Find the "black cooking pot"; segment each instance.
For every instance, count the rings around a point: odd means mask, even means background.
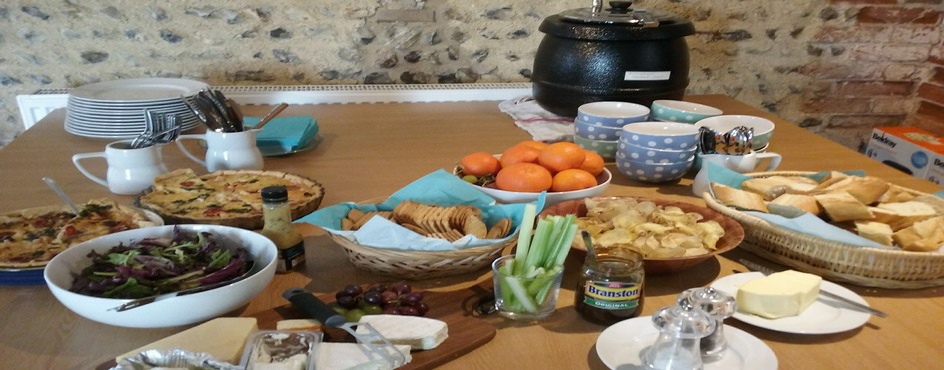
[[[600,0],[594,0],[590,8],[574,9],[546,18],[538,29],[546,34],[539,45],[535,58],[532,75],[533,97],[540,106],[555,114],[571,117],[576,116],[578,106],[595,101],[626,101],[649,106],[654,99],[681,99],[689,82],[689,51],[684,37],[695,33],[695,29],[691,22],[666,12],[631,8],[631,1],[609,1],[610,8],[604,9]]]

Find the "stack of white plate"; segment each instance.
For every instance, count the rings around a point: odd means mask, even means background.
[[[71,90],[68,99],[65,129],[69,133],[86,137],[111,138],[132,138],[138,136],[145,128],[145,110],[167,113],[175,113],[183,126],[183,130],[188,130],[202,124],[182,101],[181,97],[190,101],[202,89],[209,88],[205,83],[191,80],[166,78],[143,78],[141,79],[125,79],[89,84]]]

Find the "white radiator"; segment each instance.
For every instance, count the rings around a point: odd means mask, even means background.
[[[222,91],[225,95],[240,104],[252,104],[269,105],[283,102],[291,104],[329,104],[362,103],[417,102],[493,101],[505,100],[531,94],[531,83],[483,83],[477,84],[392,85],[311,85],[291,86],[287,85],[265,86],[214,86],[210,88]],[[17,96],[17,102],[25,128],[29,128],[55,109],[66,107],[68,98],[69,89],[41,89],[33,94]]]

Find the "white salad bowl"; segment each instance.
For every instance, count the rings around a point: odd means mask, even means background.
[[[77,314],[94,321],[121,327],[146,328],[173,327],[196,323],[220,316],[240,307],[264,290],[274,276],[277,260],[277,248],[271,240],[256,232],[227,226],[211,225],[168,225],[129,230],[96,238],[71,247],[54,257],[44,269],[44,278],[53,295],[64,305]],[[76,293],[69,290],[76,274],[91,263],[88,254],[92,251],[102,253],[121,243],[128,245],[141,239],[157,237],[171,238],[175,227],[187,232],[208,232],[247,249],[255,263],[250,275],[233,283],[205,291],[160,300],[120,312],[114,309],[132,300],[122,299],[100,298]]]

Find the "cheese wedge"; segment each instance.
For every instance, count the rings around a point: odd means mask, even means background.
[[[787,270],[747,282],[739,287],[736,296],[738,310],[771,319],[798,315],[817,299],[822,278],[816,275],[791,270]]]
[[[394,344],[408,345],[417,350],[428,350],[436,347],[448,337],[447,323],[439,320],[424,317],[380,314],[382,315],[364,315],[358,323],[368,323],[390,342]],[[367,333],[363,328],[358,328],[358,333]]]
[[[323,331],[323,325],[320,321],[313,319],[290,319],[286,320],[281,320],[276,323],[276,330],[298,330],[319,331]]]
[[[319,344],[316,357],[316,369],[323,370],[390,370],[395,369],[381,356],[374,353],[365,348],[364,344],[354,343],[346,343],[324,342]],[[395,345],[396,349],[404,354],[405,360],[404,364],[409,363],[412,359],[410,352],[410,347],[406,345]]]
[[[126,358],[133,357],[146,350],[165,350],[179,348],[190,352],[207,353],[219,360],[238,365],[246,341],[250,334],[258,329],[256,318],[216,318],[194,327],[162,339],[116,357],[116,361]]]

